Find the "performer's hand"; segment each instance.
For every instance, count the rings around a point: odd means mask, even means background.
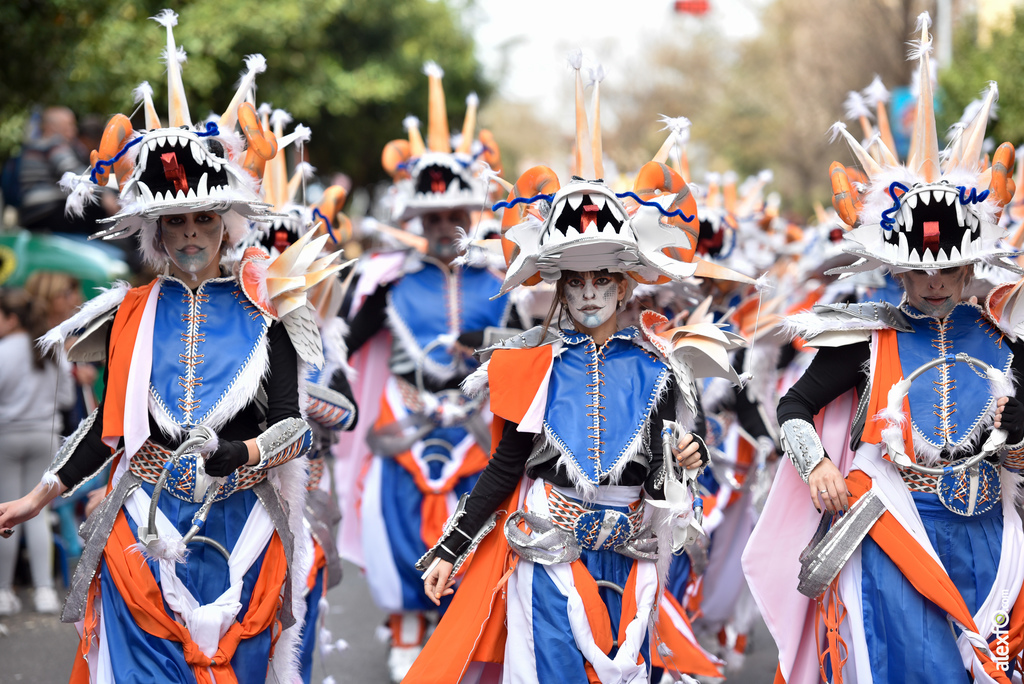
[[[673,451],[677,464],[680,468],[689,469],[700,468],[708,459],[708,452],[706,447],[700,437],[692,433],[685,433],[679,440]]]
[[[246,442],[230,440],[221,440],[213,454],[208,456],[205,465],[206,473],[213,477],[224,477],[229,475],[249,461],[249,450]]]
[[[44,502],[41,506],[35,491],[19,499],[10,502],[0,503],[0,538],[7,538],[13,535],[14,527],[35,517],[42,509],[45,504]]]
[[[454,565],[448,561],[440,560],[434,568],[429,573],[424,581],[424,589],[428,597],[435,605],[440,606],[440,600],[445,596],[453,594],[455,581],[454,577],[450,576]]]
[[[1008,433],[1007,444],[1017,444],[1024,439],[1024,405],[1014,397],[1002,397],[997,400],[997,407],[993,427],[1004,429]]]
[[[812,470],[808,479],[809,488],[812,502],[817,510],[821,512],[823,506],[829,512],[845,511],[849,509],[849,493],[844,479],[840,471],[830,459],[824,457]]]

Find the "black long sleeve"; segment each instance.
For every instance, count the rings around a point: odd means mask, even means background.
[[[870,357],[870,345],[866,341],[840,347],[827,347],[819,349],[807,370],[779,402],[777,412],[778,421],[780,425],[791,419],[800,419],[811,423],[818,412],[845,392],[855,387],[863,388],[866,383],[865,365]]]
[[[349,331],[345,338],[345,342],[350,355],[356,352],[371,338],[383,328],[387,320],[387,295],[391,287],[391,283],[380,286],[370,295],[366,299],[359,310],[349,324]]]

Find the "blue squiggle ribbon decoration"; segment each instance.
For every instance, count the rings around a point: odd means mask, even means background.
[[[549,202],[553,199],[553,195],[545,194],[539,194],[529,198],[521,197],[517,197],[510,201],[503,201],[495,203],[492,207],[492,211],[504,208],[511,208],[519,204],[531,204],[538,201],[544,200]]]
[[[884,230],[892,230],[895,222],[893,214],[901,208],[901,199],[902,195],[898,197],[895,193],[895,189],[901,189],[904,194],[909,192],[909,188],[901,183],[894,182],[889,185],[888,191],[895,204],[889,209],[882,212],[882,216],[881,225]]]
[[[128,150],[139,143],[143,140],[143,136],[141,135],[126,144],[115,156],[108,160],[101,160],[96,163],[90,175],[90,179],[93,184],[98,184],[98,180],[97,176],[101,172],[103,167],[110,167],[123,157]]]
[[[620,198],[629,197],[644,206],[656,208],[664,217],[681,217],[686,223],[694,220],[695,216],[688,216],[680,209],[670,212],[665,209],[660,205],[654,202],[643,201],[639,196],[632,192],[627,191],[622,193],[616,193],[616,196]]]
[[[985,190],[978,194],[976,188],[970,188],[970,192],[968,194],[966,186],[957,186],[959,193],[959,198],[962,205],[965,205],[984,202],[991,192],[989,190]]]
[[[126,154],[129,149],[142,141],[145,136],[141,135],[136,138],[125,145],[115,156],[108,160],[101,160],[96,163],[90,175],[91,183],[98,184],[98,176],[103,167],[111,167]],[[207,137],[219,135],[219,129],[216,123],[212,121],[208,121],[205,125],[205,132],[196,132],[197,137]]]
[[[327,228],[328,234],[334,243],[337,245],[338,241],[334,234],[333,229],[331,222],[318,208],[314,208],[312,214],[314,219],[319,218],[324,221]]]

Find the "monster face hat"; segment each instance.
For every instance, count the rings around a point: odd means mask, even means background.
[[[833,191],[833,204],[843,221],[854,228],[847,233],[845,251],[859,258],[853,264],[833,270],[844,275],[883,266],[895,271],[919,269],[938,269],[982,262],[1020,273],[1019,267],[1009,258],[1014,252],[999,243],[1005,232],[997,225],[1001,210],[1015,193],[1011,174],[1015,155],[1013,146],[1006,142],[996,150],[991,166],[986,167],[982,148],[989,114],[998,96],[995,84],[991,83],[976,117],[962,129],[941,155],[938,148],[929,63],[931,47],[929,14],[923,12],[918,19],[919,40],[913,44],[911,59],[919,59],[920,95],[909,155],[904,165],[900,163],[882,135],[874,137],[866,150],[838,123],[833,126],[833,135],[842,135],[852,149],[868,179],[867,188],[859,194],[842,164],[834,162],[830,169]]]
[[[264,57],[253,54],[246,59],[246,70],[233,100],[219,120],[199,125],[192,124],[181,75],[181,65],[185,60],[184,50],[175,45],[173,30],[178,16],[168,9],[153,18],[167,29],[167,46],[164,58],[167,64],[169,109],[167,127],[162,126],[152,102],[152,90],[146,82],[135,91],[145,110],[146,129],[136,132],[125,115],[117,113],[107,124],[98,150],[92,153],[91,166],[82,177],[66,173],[60,184],[70,192],[66,211],[80,214],[86,202],[95,201],[95,186],[117,184],[122,211],[104,221],[110,224],[91,238],[113,239],[138,234],[144,260],[155,268],[163,264],[165,258],[158,234],[159,216],[199,211],[215,211],[222,216],[230,245],[237,245],[248,232],[250,222],[268,218],[270,208],[260,200],[259,187],[266,161],[275,156],[278,144],[273,134],[265,131],[251,103],[247,102],[256,75],[266,69]],[[237,122],[246,141],[233,131]]]
[[[423,69],[429,81],[428,132],[426,144],[419,130],[420,122],[415,116],[407,116],[404,123],[408,133],[408,140],[394,140],[386,145],[382,154],[382,165],[395,181],[392,198],[392,219],[401,222],[432,211],[458,209],[481,211],[487,200],[488,181],[484,173],[488,168],[500,173],[500,153],[492,135],[486,130],[480,130],[479,139],[475,139],[476,115],[479,100],[473,92],[466,99],[467,110],[461,135],[453,152],[450,136],[442,81],[443,71],[435,62],[427,62]]]
[[[653,284],[691,277],[714,277],[754,282],[744,276],[694,257],[699,229],[695,199],[683,178],[666,164],[667,146],[638,172],[632,192],[616,193],[604,182],[599,91],[602,72],[599,67],[594,78],[594,134],[592,138],[587,118],[581,72],[582,54],[576,51],[568,60],[576,73],[576,134],[575,173],[564,187],[551,169],[540,165],[525,172],[513,186],[507,200],[494,206],[505,209],[502,222],[502,245],[508,269],[501,294],[518,285],[559,280],[563,270],[579,272],[605,270],[627,274],[638,283]]]

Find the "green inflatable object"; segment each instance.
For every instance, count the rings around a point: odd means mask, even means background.
[[[84,297],[88,299],[98,294],[98,288],[109,286],[114,280],[129,278],[131,274],[128,266],[123,260],[110,255],[106,249],[83,241],[57,235],[33,233],[25,229],[13,232],[0,233],[0,286],[21,287],[34,271],[47,270],[67,273],[81,282]]]

